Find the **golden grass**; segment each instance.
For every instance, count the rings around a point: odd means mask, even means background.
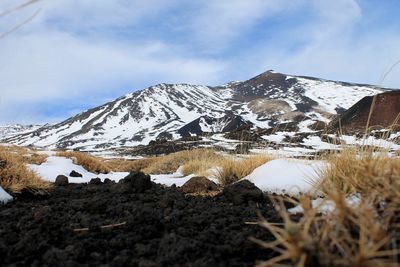
[[[283,220],[283,224],[279,225],[271,223],[264,219],[261,220],[260,225],[272,233],[277,240],[270,242],[264,242],[260,240],[252,239],[265,248],[275,250],[280,255],[265,262],[261,262],[258,266],[355,266],[359,267],[392,266],[399,266],[400,240],[399,230],[400,220],[400,159],[389,155],[383,151],[378,152],[371,148],[345,148],[342,152],[331,155],[328,160],[331,165],[326,171],[322,172],[323,178],[322,182],[317,184],[318,188],[323,190],[326,200],[335,204],[333,212],[321,214],[318,207],[311,207],[312,196],[303,195],[299,201],[305,211],[299,221],[293,221],[282,203],[282,198],[278,198],[275,205]],[[350,205],[345,199],[351,193],[357,193],[361,202],[357,205]]]
[[[271,160],[272,160],[272,157],[265,155],[253,155],[246,158],[242,159],[227,158],[220,162],[219,161],[219,166],[216,177],[223,186],[230,184],[237,181],[250,174],[254,169]]]
[[[272,159],[270,156],[264,155],[252,155],[243,159],[235,159],[235,158],[218,154],[214,150],[206,149],[196,149],[173,153],[166,156],[154,158],[150,158],[149,165],[142,169],[144,172],[152,174],[159,173],[173,173],[181,166],[181,171],[184,176],[191,174],[202,176],[214,175],[219,180],[222,185],[226,185],[235,182],[251,173],[254,169]],[[209,169],[215,169],[217,173],[209,173]]]
[[[48,156],[46,154],[38,153],[36,150],[32,149],[27,149],[29,148],[13,145],[9,146],[0,146],[0,151],[6,152],[13,153],[20,156],[25,163],[30,164],[35,164],[39,165],[43,163],[47,160]]]
[[[103,173],[105,174],[110,172],[110,169],[108,165],[98,158],[89,155],[85,153],[73,151],[60,151],[56,153],[56,156],[64,157],[72,159],[74,163],[80,165],[88,171],[90,172],[97,173]]]
[[[18,149],[7,147],[0,147],[0,185],[5,189],[10,192],[17,193],[21,192],[22,189],[26,189],[33,192],[42,191],[47,191],[50,187],[50,183],[42,180],[35,172],[28,169],[22,155],[14,152],[17,150],[20,151],[25,150],[22,148]]]
[[[382,149],[377,150],[369,148],[345,147],[341,152],[335,152],[328,156],[327,160],[329,164],[328,168],[319,171],[323,181],[316,185],[320,189],[325,192],[329,192],[334,188],[344,193],[353,193],[351,192],[367,193],[372,190],[377,190],[373,187],[385,181],[391,181],[395,182],[399,177],[400,173],[400,159],[396,157],[392,157],[388,156],[388,152]]]
[[[148,167],[156,161],[159,159],[155,157],[152,158],[134,159],[135,160],[125,159],[107,159],[102,161],[111,169],[109,170],[111,170],[115,172],[124,172],[137,171],[141,171],[146,168]]]
[[[48,155],[40,153],[31,153],[33,154],[24,155],[23,157],[23,161],[28,164],[34,164],[39,165],[47,161]]]
[[[24,155],[29,154],[29,150],[27,148],[19,146],[13,145],[9,145],[11,146],[0,146],[0,151],[12,152],[13,153],[20,155]]]
[[[211,174],[208,171],[212,168],[218,167],[221,163],[227,159],[224,156],[216,154],[211,154],[213,155],[208,155],[207,157],[192,159],[187,162],[183,165],[182,166],[181,170],[182,174],[186,176],[192,174],[194,174],[200,176],[207,176]]]
[[[184,165],[189,162],[194,161],[214,158],[218,157],[214,150],[206,149],[196,149],[192,150],[187,150],[174,153],[164,156],[156,158],[150,165],[143,169],[143,171],[150,174],[161,173],[172,173],[176,171],[179,167]]]

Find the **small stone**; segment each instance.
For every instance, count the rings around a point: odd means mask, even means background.
[[[225,198],[225,199],[238,205],[247,203],[250,201],[258,202],[262,202],[265,198],[263,192],[251,182],[247,180],[242,180],[238,182],[227,186],[223,190],[222,194]]]
[[[152,188],[152,183],[150,179],[150,176],[143,173],[144,172],[139,172],[133,171],[121,181],[125,185],[129,185],[130,188],[137,193],[142,193],[148,189]]]
[[[0,168],[2,168],[6,166],[6,161],[4,160],[0,160]]]
[[[205,177],[201,176],[195,176],[197,177],[193,177],[186,182],[181,188],[181,191],[185,193],[204,193],[217,190],[218,188],[217,184],[216,184]]]
[[[98,185],[102,184],[101,179],[99,178],[92,178],[89,183],[90,184],[94,185]]]
[[[166,195],[160,199],[159,203],[159,207],[163,209],[172,208],[174,204],[174,200],[170,196]]]
[[[64,175],[59,175],[56,177],[55,184],[55,185],[60,186],[65,186],[69,184],[69,182],[68,177],[67,177]]]
[[[72,177],[83,177],[83,175],[81,173],[77,172],[75,170],[71,171],[71,172],[69,176]]]
[[[115,183],[115,182],[108,178],[105,178],[103,182],[105,184],[110,184]]]

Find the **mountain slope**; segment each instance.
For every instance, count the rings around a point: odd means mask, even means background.
[[[96,149],[145,144],[159,137],[179,138],[183,135],[198,134],[197,132],[190,132],[190,124],[197,120],[205,129],[200,131],[221,132],[224,127],[214,125],[217,122],[205,122],[205,117],[212,118],[219,123],[229,116],[236,116],[237,121],[251,123],[256,127],[269,128],[283,122],[295,121],[299,122],[300,130],[316,121],[328,122],[334,114],[345,110],[362,98],[384,91],[384,89],[372,86],[330,81],[307,77],[296,77],[269,71],[244,82],[235,82],[217,87],[183,84],[161,84],[129,94],[116,100],[86,111],[55,125],[43,127],[38,130],[13,137],[6,141],[24,145],[84,149],[92,150]]]
[[[12,136],[34,131],[41,127],[40,125],[27,125],[16,124],[12,125],[4,125],[0,126],[0,140],[12,137]]]
[[[376,129],[386,129],[392,127],[400,130],[400,91],[394,91],[392,92],[386,92],[377,95],[372,111],[370,112],[374,97],[370,96],[364,97],[345,112],[330,122],[329,127],[331,131],[340,131],[346,133],[350,133],[360,131],[365,131],[365,128],[368,123],[368,119],[370,116],[369,127]]]

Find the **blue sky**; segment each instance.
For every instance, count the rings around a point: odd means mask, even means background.
[[[7,31],[39,10],[38,16],[18,30],[0,39],[0,124],[57,122],[86,109],[99,105],[133,91],[160,83],[188,83],[218,85],[234,80],[245,80],[270,69],[289,74],[305,75],[352,82],[379,84],[382,75],[400,58],[400,20],[397,13],[400,9],[400,0],[225,0],[211,1],[201,0],[43,0],[22,10],[0,17],[0,34]],[[388,74],[382,86],[400,88],[400,66]],[[17,0],[5,0],[0,3],[0,13],[16,5]]]

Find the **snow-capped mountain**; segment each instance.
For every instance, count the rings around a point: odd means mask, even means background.
[[[35,131],[11,137],[7,141],[22,145],[30,145],[82,149],[96,149],[147,144],[152,140],[159,138],[175,139],[184,136],[200,134],[210,132],[214,133],[234,130],[244,124],[250,124],[254,127],[267,128],[274,127],[278,124],[294,121],[299,123],[300,130],[318,121],[329,122],[333,115],[346,110],[363,97],[373,95],[381,92],[385,89],[372,86],[331,81],[309,77],[291,76],[270,71],[264,73],[244,82],[234,82],[221,86],[214,87],[198,85],[180,84],[161,84],[126,95],[113,101],[92,109],[83,112],[60,123],[43,127]]]
[[[0,125],[0,140],[12,137],[12,136],[29,132],[36,130],[42,126],[40,125],[28,125],[15,124],[11,125]]]

